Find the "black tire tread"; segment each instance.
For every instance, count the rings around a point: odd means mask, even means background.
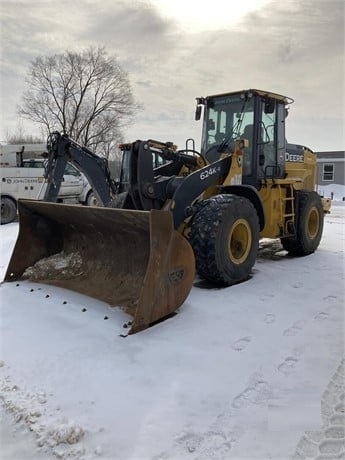
[[[299,257],[305,256],[315,252],[319,245],[322,236],[324,216],[321,199],[316,192],[312,191],[301,190],[296,192],[298,196],[297,222],[296,229],[296,235],[293,237],[281,238],[281,242],[284,249],[289,252],[289,255]],[[319,212],[320,222],[319,230],[313,241],[307,238],[305,227],[306,223],[304,218],[307,212],[312,206],[316,206]]]
[[[249,200],[243,197],[230,194],[226,195],[218,195],[197,204],[197,209],[194,215],[191,230],[190,241],[194,251],[196,262],[196,269],[199,276],[213,284],[230,286],[245,280],[249,278],[251,269],[255,262],[259,244],[259,221],[255,208]],[[245,264],[239,265],[230,270],[224,270],[224,262],[219,260],[224,257],[219,252],[219,243],[218,239],[222,223],[226,222],[227,216],[232,211],[241,216],[247,217],[250,222],[252,231],[252,247]]]

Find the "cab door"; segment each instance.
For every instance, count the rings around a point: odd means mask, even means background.
[[[284,177],[285,171],[285,152],[286,148],[285,131],[285,107],[284,102],[271,98],[266,98],[261,100],[261,106],[259,124],[258,153],[258,177],[277,178]]]

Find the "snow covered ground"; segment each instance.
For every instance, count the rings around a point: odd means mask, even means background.
[[[1,340],[0,363],[1,458],[15,460],[26,459],[187,460],[230,459],[344,459],[344,332],[345,216],[344,189],[339,187],[334,195],[332,211],[325,219],[324,234],[318,251],[305,258],[289,258],[276,241],[263,240],[252,278],[247,282],[225,289],[205,289],[196,281],[191,293],[176,316],[156,326],[127,338],[119,337],[127,315],[91,298],[55,287],[26,282],[1,284],[0,327]],[[18,230],[18,223],[1,226],[0,280],[4,276]]]

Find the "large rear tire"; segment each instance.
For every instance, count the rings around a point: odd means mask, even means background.
[[[297,216],[296,233],[295,237],[282,238],[281,241],[283,248],[288,251],[291,256],[304,256],[313,253],[318,247],[322,236],[324,220],[324,214],[321,197],[316,192],[298,191],[298,199]]]
[[[200,277],[215,284],[229,286],[248,279],[257,256],[259,241],[259,220],[254,206],[248,199],[233,195],[218,195],[200,203],[192,222],[190,240],[195,255],[197,272]]]
[[[16,204],[11,198],[7,197],[1,197],[1,224],[7,224],[12,222],[16,219],[17,215],[17,208]]]

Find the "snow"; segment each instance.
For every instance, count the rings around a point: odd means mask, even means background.
[[[289,258],[276,241],[264,240],[250,280],[229,288],[206,288],[196,279],[190,295],[174,317],[140,333],[122,339],[123,326],[129,315],[97,300],[60,288],[28,281],[1,283],[0,328],[0,398],[2,459],[81,459],[157,460],[260,459],[344,458],[344,283],[345,223],[344,188],[334,193],[331,212],[325,218],[324,232],[319,249],[307,258]],[[1,226],[0,278],[3,279],[18,230],[18,223]]]
[[[334,183],[327,185],[318,186],[318,190],[317,190],[320,195],[326,198],[327,197],[331,198],[333,194],[333,200],[336,202],[341,201],[345,202],[345,188],[343,185],[337,184],[332,184]]]

